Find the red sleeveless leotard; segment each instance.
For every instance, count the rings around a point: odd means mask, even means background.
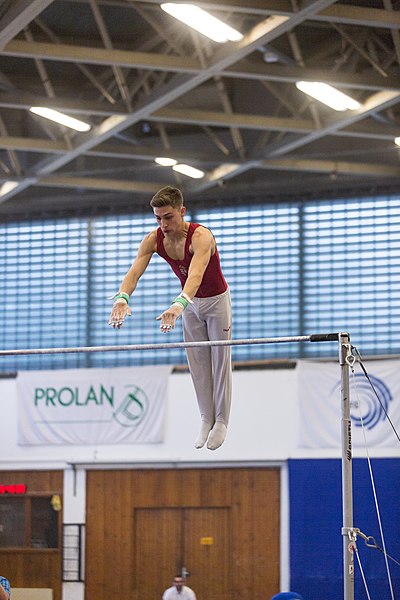
[[[224,293],[228,286],[222,273],[218,251],[216,247],[214,254],[211,257],[205,272],[200,286],[195,296],[199,298],[205,298],[215,296]],[[193,256],[189,250],[193,233],[200,225],[195,223],[189,223],[189,227],[185,244],[185,254],[183,260],[176,260],[169,257],[164,247],[164,235],[159,227],[157,230],[157,253],[168,262],[172,269],[179,279],[183,288],[186,282],[189,270],[189,266]]]

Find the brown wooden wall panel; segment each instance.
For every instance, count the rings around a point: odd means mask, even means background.
[[[171,585],[173,564],[184,566],[193,573],[188,582],[196,590],[198,600],[265,600],[279,591],[280,537],[280,472],[278,468],[255,468],[219,469],[177,469],[102,471],[88,471],[87,478],[86,581],[86,600],[105,600],[112,596],[127,600],[160,599],[163,590]],[[212,542],[207,549],[207,537],[212,538]],[[207,578],[212,581],[212,586],[207,586]],[[119,575],[110,579],[112,573]]]
[[[61,551],[56,549],[16,549],[12,550],[0,549],[0,555],[1,575],[5,576],[10,580],[12,587],[19,587],[52,588],[54,592],[54,600],[61,600]],[[25,483],[27,487],[27,495],[55,494],[63,495],[63,471],[0,471],[0,484]]]
[[[62,494],[63,490],[63,471],[0,471],[0,484],[23,483],[27,484],[27,493],[41,493],[41,492]]]
[[[1,574],[10,580],[12,587],[52,588],[54,591],[54,600],[61,600],[61,555],[60,551],[54,550],[25,550],[23,551],[0,551],[0,556]]]

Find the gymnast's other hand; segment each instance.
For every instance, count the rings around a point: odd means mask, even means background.
[[[178,304],[173,304],[155,319],[157,320],[161,320],[160,328],[161,332],[166,333],[170,332],[175,326],[176,321],[184,310],[183,306]]]
[[[128,304],[124,302],[115,302],[112,308],[108,323],[110,325],[114,328],[120,329],[122,326],[126,317],[132,315],[132,311]]]

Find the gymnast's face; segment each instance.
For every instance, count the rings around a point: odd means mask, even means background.
[[[155,216],[158,224],[162,231],[164,235],[168,236],[172,236],[176,235],[182,231],[184,222],[183,219],[186,211],[186,207],[174,208],[171,206],[165,206],[163,207],[154,207],[153,210]]]

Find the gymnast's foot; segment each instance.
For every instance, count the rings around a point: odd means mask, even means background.
[[[200,430],[197,438],[195,442],[195,448],[199,449],[202,448],[207,440],[209,434],[212,428],[212,425],[207,422],[203,421],[202,421]]]
[[[215,450],[220,447],[223,443],[225,439],[227,431],[227,428],[223,422],[217,421],[211,431],[208,438],[207,448],[211,450]]]

